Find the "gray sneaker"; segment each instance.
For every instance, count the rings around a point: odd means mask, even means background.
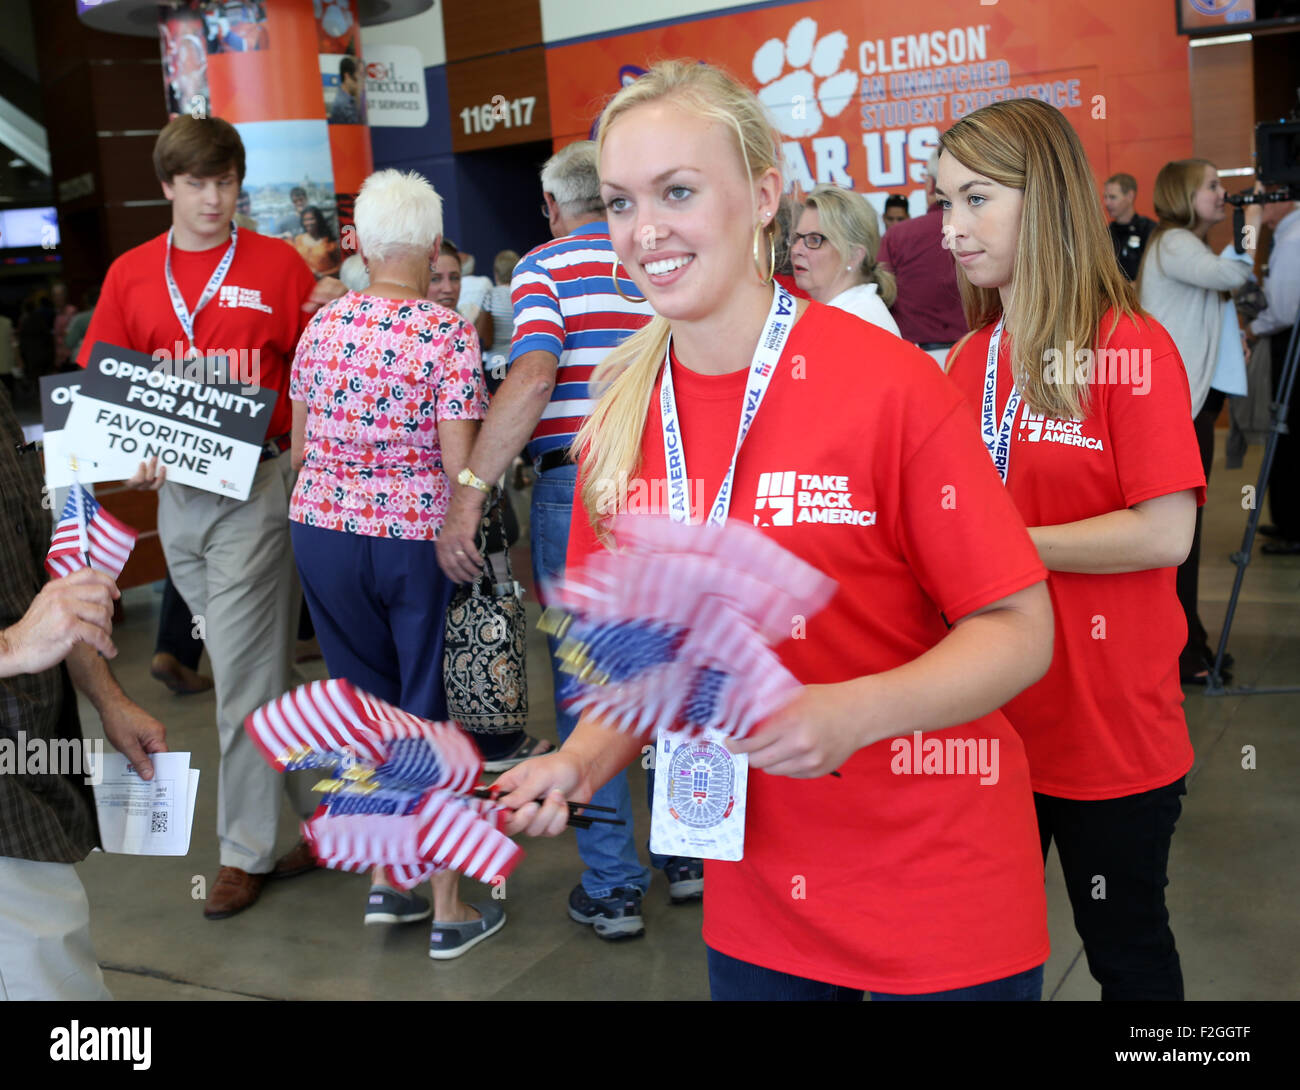
[[[636,888],[622,887],[613,889],[609,897],[601,899],[591,898],[580,882],[571,892],[568,907],[569,916],[577,922],[593,926],[598,937],[611,941],[641,937],[645,932],[642,916],[642,892]]]
[[[506,917],[503,909],[493,902],[471,904],[480,914],[480,918],[462,922],[446,923],[434,921],[431,929],[429,955],[434,960],[449,960],[461,956],[478,943],[495,933],[503,927]]]
[[[370,888],[364,922],[369,925],[404,923],[419,921],[429,917],[433,911],[428,900],[412,892],[404,892],[380,886]]]

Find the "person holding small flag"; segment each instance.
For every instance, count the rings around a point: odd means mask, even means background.
[[[776,283],[773,226],[782,188],[780,143],[753,91],[715,67],[686,60],[661,63],[617,94],[599,122],[600,178],[615,255],[657,315],[612,353],[595,379],[605,390],[575,441],[581,468],[567,559],[572,570],[612,538],[603,501],[611,481],[627,480],[665,496],[668,518],[684,524],[744,522],[839,584],[830,602],[808,618],[795,617],[775,653],[801,686],[730,750],[749,760],[742,858],[719,853],[704,864],[704,929],[714,999],[952,999],[1037,1000],[1048,950],[1045,898],[1025,751],[998,707],[1040,677],[1051,659],[1051,622],[1043,566],[977,440],[968,409],[923,351],[836,308],[797,299]],[[523,763],[498,780],[502,803],[516,811],[505,831],[557,836],[568,819],[567,801],[581,802],[641,753],[642,739],[587,713],[559,751]],[[981,746],[1000,755],[986,776],[931,755]]]
[[[75,560],[67,545],[50,546],[50,518],[42,503],[42,473],[35,447],[26,444],[6,394],[0,392],[0,572],[0,742],[6,749],[43,741],[52,753],[84,753],[75,689],[87,695],[99,714],[107,742],[128,757],[146,781],[154,775],[149,755],[166,751],[164,727],[122,693],[107,664],[118,653],[111,639],[113,603],[119,596],[114,580],[125,560],[117,543],[134,531],[104,522],[116,556],[106,562],[100,554],[100,528],[83,524],[90,540],[91,565]],[[49,769],[43,773],[22,774],[0,764],[0,999],[81,1000],[110,999],[90,942],[88,899],[73,866],[100,843],[89,769]],[[88,506],[73,495],[71,535],[80,540],[77,507],[83,519]],[[69,573],[49,580],[42,569],[57,566]]]

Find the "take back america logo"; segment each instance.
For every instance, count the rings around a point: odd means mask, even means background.
[[[876,526],[877,511],[859,507],[847,475],[801,473],[794,470],[761,473],[758,484],[753,518],[755,527],[790,526],[799,523],[816,523],[853,526]]]
[[[220,289],[218,301],[218,306],[224,308],[245,308],[257,310],[266,313],[273,313],[273,308],[262,301],[260,289],[245,288],[233,285],[223,285]]]
[[[1083,434],[1084,421],[1055,419],[1031,412],[1026,407],[1020,419],[1016,438],[1022,442],[1038,442],[1055,443],[1098,451],[1104,451],[1103,441],[1099,438]]]

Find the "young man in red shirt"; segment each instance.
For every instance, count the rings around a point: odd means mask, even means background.
[[[264,451],[247,499],[243,502],[165,480],[165,470],[153,458],[127,483],[159,492],[158,529],[173,582],[202,624],[215,682],[221,755],[218,818],[221,869],[204,906],[206,918],[227,918],[254,903],[267,876],[291,876],[315,865],[303,845],[278,862],[273,859],[281,777],[264,762],[241,728],[246,714],[290,688],[299,594],[289,536],[288,503],[293,481],[288,450],[292,416],[286,388],[295,345],[312,309],[343,291],[337,281],[318,281],[291,246],[280,240],[231,227],[245,168],[244,148],[235,127],[219,119],[181,116],[162,129],[154,149],[154,166],[173,211],[172,229],[118,257],[111,266],[77,362],[86,366],[97,341],[153,355],[163,365],[181,371],[190,352],[227,355],[242,381],[275,390],[277,399],[269,418]],[[305,816],[313,807],[305,792],[294,805]]]

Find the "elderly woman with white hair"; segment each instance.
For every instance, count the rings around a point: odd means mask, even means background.
[[[317,312],[302,335],[292,368],[293,460],[300,471],[290,504],[291,534],[303,588],[329,672],[413,714],[436,721],[447,718],[442,672],[444,616],[454,588],[437,563],[434,543],[445,514],[453,480],[464,467],[487,402],[477,334],[456,312],[425,298],[442,237],[441,199],[420,175],[385,169],[368,177],[356,198],[354,218],[359,251],[369,273],[368,287],[351,291]],[[493,901],[471,906],[459,901],[455,872],[433,878],[433,901],[394,889],[384,868],[375,868],[365,923],[409,922],[434,916],[429,955],[437,960],[456,957],[503,926],[504,914]]]
[[[790,257],[797,286],[815,301],[836,307],[899,336],[899,329],[888,308],[895,301],[896,287],[893,275],[876,261],[882,237],[875,209],[859,194],[825,183],[814,188],[806,197],[791,239]]]

